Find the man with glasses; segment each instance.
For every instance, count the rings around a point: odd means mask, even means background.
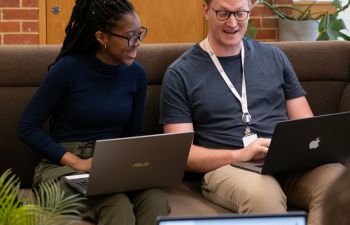
[[[203,174],[202,191],[204,197],[224,207],[240,213],[284,213],[287,209],[287,198],[289,204],[300,209],[309,210],[309,224],[320,224],[321,202],[327,189],[334,179],[345,168],[339,164],[328,164],[303,173],[290,173],[275,177],[262,175],[233,167],[230,163],[260,159],[265,157],[275,125],[279,121],[313,116],[303,90],[291,65],[282,51],[273,46],[244,38],[248,23],[251,6],[250,0],[204,0],[203,9],[209,28],[208,37],[187,51],[169,67],[164,77],[161,96],[161,121],[165,132],[195,131],[195,138],[191,148],[187,164],[188,171]]]

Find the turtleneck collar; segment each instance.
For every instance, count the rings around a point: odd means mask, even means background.
[[[114,76],[118,73],[124,68],[127,67],[126,65],[122,64],[113,65],[107,64],[104,63],[97,58],[96,55],[91,53],[92,54],[87,54],[82,56],[83,60],[87,62],[87,66],[88,66],[92,69],[97,72],[102,76]]]

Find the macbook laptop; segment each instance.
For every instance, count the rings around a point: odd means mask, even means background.
[[[350,153],[349,125],[350,127],[350,112],[339,113],[322,115],[309,118],[279,122],[275,128],[267,154],[264,160],[234,163],[233,166],[259,173],[266,174],[273,174],[296,170],[313,168],[323,164],[335,162],[345,162]]]
[[[173,133],[150,135],[121,138],[96,141],[90,174],[82,174],[65,176],[64,179],[68,184],[86,196],[89,196],[151,188],[175,185],[182,182],[189,150],[192,143],[193,136],[193,132],[186,132],[184,133]]]
[[[193,217],[158,217],[157,219],[158,225],[306,225],[306,212],[290,212],[285,214],[258,214],[254,215],[250,214],[235,214],[225,215]]]

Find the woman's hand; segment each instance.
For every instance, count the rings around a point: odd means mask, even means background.
[[[71,167],[76,170],[79,171],[90,172],[92,160],[92,158],[85,159],[81,159],[79,158],[78,162],[77,162],[73,165]]]
[[[72,153],[68,152],[66,152],[61,159],[60,163],[64,165],[65,165],[69,166],[77,171],[90,172],[92,160],[92,158],[84,159],[82,159]]]

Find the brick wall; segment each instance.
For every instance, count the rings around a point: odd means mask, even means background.
[[[39,44],[39,17],[38,0],[0,0],[0,44]]]
[[[0,0],[0,44],[39,44],[39,0]],[[277,18],[269,9],[262,5],[257,5],[252,11],[250,16],[254,24],[258,30],[256,39],[264,41],[278,41],[278,22]],[[292,4],[292,0],[275,0],[275,3]]]
[[[256,5],[251,12],[250,17],[254,26],[257,28],[257,34],[256,39],[263,41],[278,41],[278,19],[276,15],[269,9],[261,4],[260,5]],[[274,3],[276,4],[293,5],[293,0],[275,0]]]

